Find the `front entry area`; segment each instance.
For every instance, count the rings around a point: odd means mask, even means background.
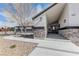
[[[58,34],[58,30],[60,26],[57,22],[53,24],[50,24],[48,27],[48,33],[51,33]]]
[[[60,40],[65,40],[67,39],[63,36],[59,34],[60,24],[59,25],[56,21],[56,23],[54,23],[48,26],[47,38],[50,38],[47,40],[53,40],[51,39],[55,40],[53,39],[57,40],[55,39]]]

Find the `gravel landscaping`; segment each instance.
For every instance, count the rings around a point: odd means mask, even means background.
[[[20,56],[29,55],[29,52],[30,54],[37,45],[37,43],[28,42],[18,41],[14,40],[10,40],[0,39],[0,56]]]

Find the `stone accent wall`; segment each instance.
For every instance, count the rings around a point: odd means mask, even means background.
[[[61,30],[60,29],[59,34],[67,38],[68,40],[71,35],[72,31],[71,29],[67,29],[65,30]]]
[[[40,39],[45,38],[45,30],[43,29],[35,29],[34,32],[34,37],[37,38],[42,38]]]
[[[66,29],[64,30],[60,30],[59,33],[60,34],[62,35],[73,42],[74,43],[79,46],[79,29]]]
[[[60,29],[59,34],[62,35],[67,38],[70,38],[74,36],[75,37],[79,37],[79,29],[64,29],[66,30],[61,30]]]

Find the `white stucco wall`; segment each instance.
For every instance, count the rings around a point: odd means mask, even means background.
[[[60,28],[64,27],[69,25],[69,11],[68,4],[66,4],[64,10],[63,10],[59,20]]]
[[[60,28],[68,26],[79,26],[79,3],[69,3],[71,4],[67,4],[61,16],[59,21],[60,27]],[[64,20],[66,20],[65,24],[64,21]]]
[[[46,15],[44,14],[40,16],[33,20],[35,21],[33,22],[35,27],[39,27],[46,26]],[[40,18],[41,18],[41,19],[40,20]]]
[[[47,36],[47,18],[45,13],[43,14],[38,17],[33,21],[34,25],[32,26],[39,27],[44,27],[44,32],[45,30],[44,34],[45,32],[45,39]],[[40,18],[41,18],[41,19],[40,20]]]
[[[70,4],[69,5],[69,26],[79,26],[79,3],[72,3]]]
[[[68,4],[66,4],[64,10],[63,10],[59,20],[60,28],[62,28],[68,26],[69,26],[69,8]],[[59,30],[59,34],[64,36],[67,37],[65,35],[67,31],[68,30]]]

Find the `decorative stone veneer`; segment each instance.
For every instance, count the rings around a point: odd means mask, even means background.
[[[64,30],[61,30],[60,29],[59,34],[67,38],[68,40],[70,36],[71,38],[72,30],[68,29]]]
[[[66,29],[64,30],[60,30],[59,33],[60,34],[62,35],[73,42],[74,43],[79,46],[79,29]]]
[[[59,33],[60,34],[67,38],[74,37],[78,37],[79,39],[79,29],[66,29],[64,30],[60,30]]]
[[[45,38],[45,30],[43,29],[35,29],[34,32],[34,37],[37,38],[42,38],[40,39]]]

